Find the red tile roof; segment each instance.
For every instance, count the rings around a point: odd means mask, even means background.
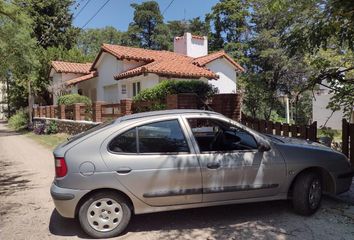
[[[92,65],[92,63],[78,63],[59,61],[52,61],[51,64],[55,71],[59,73],[73,73],[84,74],[88,74],[90,73],[90,69]]]
[[[224,58],[229,61],[232,65],[240,71],[242,72],[246,70],[242,67],[236,62],[228,55],[225,53],[226,52],[222,50],[220,51],[200,57],[194,59],[193,63],[199,66],[204,66],[212,61],[213,61],[220,58]]]
[[[72,79],[69,80],[64,83],[68,86],[73,85],[74,85],[80,82],[88,80],[98,76],[98,72],[97,71],[93,71],[88,74]]]

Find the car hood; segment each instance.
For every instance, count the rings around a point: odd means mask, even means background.
[[[267,136],[270,140],[274,141],[274,138],[284,144],[289,145],[295,145],[309,148],[313,148],[325,150],[330,151],[335,151],[332,149],[331,148],[319,143],[307,140],[296,138],[287,137],[281,136],[276,136],[272,135],[272,136],[267,135]],[[277,143],[279,143],[278,141]]]

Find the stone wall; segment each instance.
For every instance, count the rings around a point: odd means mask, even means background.
[[[65,133],[72,135],[78,134],[87,130],[99,124],[101,124],[96,122],[82,121],[78,121],[63,119],[40,118],[34,118],[33,120],[33,124],[34,128],[39,125],[44,125],[42,124],[48,125],[53,121],[57,123],[58,128],[58,132]]]

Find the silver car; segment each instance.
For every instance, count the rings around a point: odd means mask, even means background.
[[[263,135],[217,113],[197,110],[168,110],[128,115],[108,123],[102,124],[70,139],[54,149],[56,176],[51,188],[51,194],[57,210],[63,217],[79,219],[81,226],[86,233],[95,238],[105,238],[119,235],[127,226],[132,215],[155,212],[229,204],[287,199],[291,199],[296,212],[303,215],[311,215],[320,207],[322,193],[337,194],[347,191],[350,187],[353,175],[349,161],[344,155],[320,144],[298,139]]]

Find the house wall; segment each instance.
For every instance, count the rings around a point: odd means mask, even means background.
[[[145,75],[142,75],[126,79],[120,80],[118,81],[119,87],[119,100],[127,98],[133,98],[133,83],[140,82],[141,91],[145,89],[150,88],[154,86],[159,83],[159,76],[155,74],[149,74]],[[122,88],[122,85],[126,85],[126,94],[122,94],[121,92]]]
[[[192,57],[197,57],[204,56],[208,54],[208,45],[207,36],[202,39],[193,38],[191,34],[192,33],[185,33],[184,36],[180,37],[175,37],[174,40],[174,52],[186,55]]]
[[[219,75],[219,79],[215,80],[209,80],[209,83],[218,88],[219,89],[219,93],[236,93],[237,88],[236,83],[237,80],[235,68],[229,62],[223,58],[221,58],[211,62],[206,65],[207,68],[216,73]]]
[[[338,129],[338,130],[342,129],[342,121],[343,115],[344,117],[343,111],[335,111],[331,117],[332,111],[332,110],[326,108],[333,94],[329,94],[325,93],[325,94],[316,95],[315,98],[312,103],[312,115],[313,121],[317,121],[317,126],[323,126],[329,117],[330,117],[325,127],[329,127],[333,129]]]
[[[53,95],[53,104],[57,104],[58,97],[68,92],[75,93],[77,93],[77,91],[75,87],[70,88],[66,90],[65,91],[65,86],[63,85],[65,81],[79,77],[83,75],[84,74],[65,73],[58,73],[56,72],[52,69],[51,75],[52,79]]]

